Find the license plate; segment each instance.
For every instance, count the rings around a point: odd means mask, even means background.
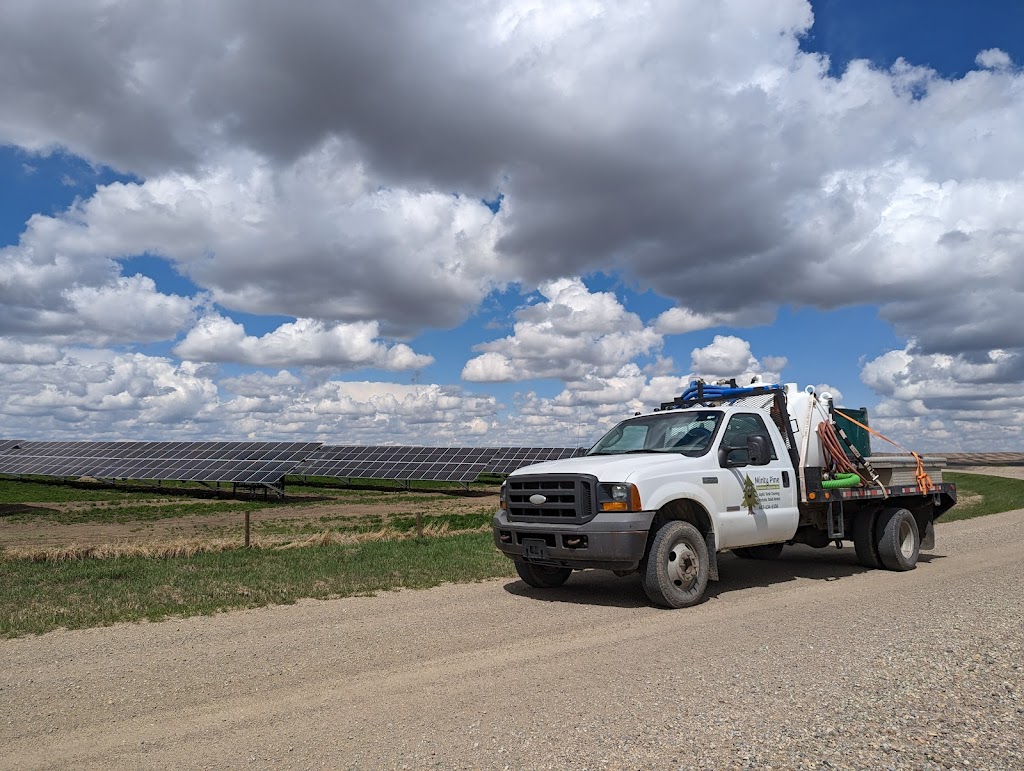
[[[522,543],[524,557],[530,559],[540,560],[548,558],[548,552],[546,543],[542,540],[532,539],[524,539]]]

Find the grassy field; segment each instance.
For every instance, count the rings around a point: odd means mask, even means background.
[[[260,549],[240,549],[236,540],[217,550],[172,559],[141,556],[43,561],[0,555],[0,637],[39,633],[62,627],[69,629],[290,603],[302,598],[330,598],[515,575],[512,564],[494,549],[489,531],[444,535],[445,529],[460,531],[487,528],[492,511],[470,496],[455,496],[451,490],[352,489],[312,485],[294,489],[299,497],[281,502],[257,500],[199,500],[144,490],[96,489],[32,483],[0,482],[0,505],[8,511],[0,519],[5,527],[42,526],[43,531],[120,524],[120,532],[149,531],[159,522],[208,515],[215,521],[247,510],[260,518],[261,533],[268,539]],[[957,483],[961,502],[939,522],[976,517],[1024,506],[1024,481],[950,472],[944,478]],[[365,540],[337,545],[323,534],[373,535]],[[409,509],[419,510],[421,522],[434,537],[411,538],[417,515]],[[212,538],[220,532],[213,528],[195,531]],[[301,543],[327,545],[295,547]]]
[[[943,515],[938,522],[948,522],[969,519],[1024,507],[1024,480],[1010,479],[1001,477],[946,471],[943,475],[943,480],[956,483],[959,497],[957,505]]]
[[[0,561],[4,591],[0,597],[0,635],[9,637],[64,628],[71,629],[106,625],[123,621],[156,620],[174,616],[188,616],[276,604],[290,604],[299,599],[365,595],[384,590],[431,587],[446,582],[467,582],[514,574],[512,563],[495,551],[489,533],[414,540],[373,542],[359,545],[285,549],[233,550],[178,559],[127,557],[42,563],[26,561]]]

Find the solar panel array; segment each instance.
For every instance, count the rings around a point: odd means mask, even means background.
[[[0,442],[0,474],[117,479],[219,482],[253,485],[275,485],[318,448],[320,443],[253,442],[34,442],[6,440]]]
[[[370,446],[275,442],[60,442],[0,440],[0,474],[111,479],[195,481],[277,486],[287,474],[342,478],[470,482],[483,473],[507,474],[526,465],[581,455],[585,450],[574,448]]]

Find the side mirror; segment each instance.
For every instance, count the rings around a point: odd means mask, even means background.
[[[733,446],[728,446],[723,444],[719,448],[718,452],[719,464],[722,468],[733,468],[748,466],[747,451],[745,447]]]
[[[720,467],[727,468],[730,466],[729,459],[730,448],[725,445],[721,445],[718,450],[718,458]]]
[[[759,435],[755,434],[747,437],[746,442],[746,446],[748,457],[748,464],[755,466],[760,466],[767,465],[771,459],[771,446],[769,438],[764,435]]]

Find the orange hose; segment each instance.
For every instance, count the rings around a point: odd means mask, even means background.
[[[862,477],[847,456],[831,423],[823,421],[818,424],[817,431],[823,447],[834,466],[834,471],[841,473],[854,473]]]

